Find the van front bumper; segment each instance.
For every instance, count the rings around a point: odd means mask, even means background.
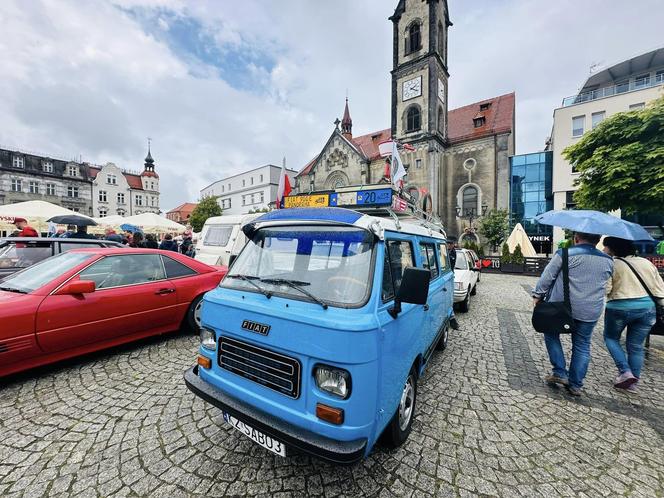
[[[198,374],[198,365],[185,371],[184,378],[187,387],[195,394],[204,400],[230,414],[239,420],[289,446],[319,458],[338,464],[350,464],[363,459],[367,444],[367,438],[350,441],[340,441],[328,438],[296,426],[255,408],[202,380]]]

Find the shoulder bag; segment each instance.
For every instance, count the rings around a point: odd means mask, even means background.
[[[568,248],[562,249],[562,267],[561,271],[563,275],[563,288],[564,302],[551,302],[547,300],[557,280],[560,272],[556,277],[543,302],[536,305],[533,311],[532,324],[536,331],[542,333],[560,333],[565,334],[574,332],[575,325],[571,309],[569,283],[569,257]]]
[[[623,258],[617,258],[625,263],[632,271],[655,304],[656,310],[656,321],[650,332],[651,335],[664,335],[664,305],[662,304],[662,300],[653,295],[649,288],[645,283],[641,276],[631,264]]]

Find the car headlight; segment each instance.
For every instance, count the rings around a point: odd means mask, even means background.
[[[348,398],[351,392],[351,376],[348,371],[324,365],[317,365],[314,369],[314,375],[317,387],[324,391],[344,399]]]
[[[216,337],[215,332],[206,328],[200,328],[200,343],[203,348],[210,350],[215,350],[216,346]]]
[[[459,290],[460,291],[464,290],[464,283],[462,282],[455,282],[455,290]]]

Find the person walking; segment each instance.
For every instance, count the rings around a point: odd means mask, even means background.
[[[644,359],[644,344],[656,319],[656,311],[655,304],[644,284],[656,298],[664,298],[664,283],[655,266],[647,259],[635,256],[635,247],[631,241],[614,237],[606,237],[603,242],[604,252],[614,258],[614,272],[606,287],[607,299],[605,314],[604,335],[605,344],[615,363],[619,373],[614,382],[614,388],[625,389],[630,392],[636,392],[641,376],[641,371]],[[620,344],[621,334],[626,329],[626,353]]]
[[[39,233],[32,227],[28,223],[26,219],[18,217],[14,219],[14,224],[19,231],[16,237],[39,237]]]
[[[571,305],[575,328],[571,335],[572,343],[572,354],[568,370],[559,333],[544,333],[544,339],[553,372],[545,377],[545,382],[550,386],[564,385],[572,396],[580,396],[590,360],[590,348],[592,332],[604,308],[605,287],[613,271],[613,259],[594,247],[601,240],[599,235],[580,233],[575,233],[574,246],[569,249],[569,281]],[[547,301],[556,302],[563,302],[562,250],[558,250],[543,272],[532,293],[534,306],[536,306],[547,296]]]

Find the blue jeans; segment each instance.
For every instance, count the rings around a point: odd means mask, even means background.
[[[639,379],[644,359],[644,344],[650,331],[656,320],[655,306],[647,308],[630,310],[619,310],[607,308],[605,314],[604,339],[607,348],[621,374],[630,371]],[[627,326],[626,342],[627,356],[620,343],[621,334]]]
[[[572,335],[572,352],[569,370],[567,370],[564,352],[560,340],[560,334],[556,333],[545,333],[544,338],[550,361],[553,368],[553,373],[559,377],[564,379],[568,379],[570,387],[580,389],[583,385],[583,381],[586,375],[590,359],[590,348],[592,332],[597,322],[586,322],[575,320],[575,331]]]

